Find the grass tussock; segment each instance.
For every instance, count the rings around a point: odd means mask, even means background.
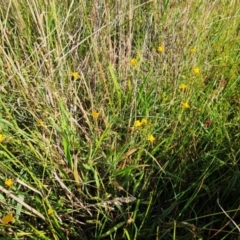
[[[200,1],[159,1],[103,1],[71,1],[13,0],[2,2],[0,9],[0,155],[0,239],[43,239],[47,240],[88,239],[237,239],[240,233],[239,224],[239,212],[240,108],[240,53],[240,7],[237,1]]]

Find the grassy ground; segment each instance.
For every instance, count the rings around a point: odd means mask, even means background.
[[[236,0],[214,0],[210,1],[194,0],[151,0],[147,1],[73,0],[11,0],[2,2],[0,8],[0,83],[0,239],[42,239],[46,240],[101,239],[184,239],[239,239],[240,181],[239,164],[240,152],[240,6]]]

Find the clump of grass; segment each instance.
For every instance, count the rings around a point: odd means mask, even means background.
[[[0,117],[0,200],[1,236],[10,239],[208,239],[233,239],[239,235],[238,219],[239,199],[239,117],[239,41],[239,7],[234,0],[224,4],[219,0],[204,3],[200,1],[149,1],[144,3],[137,1],[110,3],[103,1],[62,1],[57,5],[55,1],[33,1],[27,3],[23,1],[13,1],[2,4],[0,27],[1,32],[0,59],[1,74]]]

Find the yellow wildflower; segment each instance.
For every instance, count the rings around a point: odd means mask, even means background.
[[[130,62],[131,66],[135,66],[137,63],[137,59],[136,58],[132,58]]]
[[[140,127],[142,125],[140,120],[136,120],[134,123],[134,127]]]
[[[44,124],[42,119],[38,119],[37,122],[39,126],[43,126]]]
[[[187,88],[187,85],[183,84],[180,84],[179,87],[179,89],[183,90]]]
[[[199,74],[200,73],[200,69],[198,67],[194,67],[193,69],[194,73]]]
[[[0,134],[0,143],[4,141],[5,138],[3,134]]]
[[[48,215],[52,215],[54,211],[52,208],[49,208],[47,212],[48,212]]]
[[[150,142],[154,142],[155,141],[155,137],[151,134],[149,136],[148,134],[147,140]]]
[[[96,111],[93,111],[92,113],[92,117],[95,119],[97,119],[99,117],[100,113]]]
[[[10,178],[5,181],[5,185],[8,187],[11,187],[13,184],[14,183],[12,179]]]
[[[147,119],[145,118],[144,117],[141,121],[141,125],[146,125],[147,123]]]
[[[157,50],[159,51],[157,52],[163,52],[165,49],[163,45],[159,45],[161,46],[158,46]]]
[[[167,97],[163,97],[163,101],[165,102],[169,99]]]
[[[2,218],[2,224],[4,224],[4,225],[9,223],[10,222],[14,222],[15,220],[13,216],[12,217],[12,212],[9,212],[7,215]]]
[[[190,108],[190,105],[186,102],[182,102],[181,105],[181,107],[185,109]]]
[[[72,72],[71,75],[71,77],[75,80],[79,79],[80,77],[78,72]]]
[[[190,49],[191,53],[195,53],[197,50],[195,47]]]

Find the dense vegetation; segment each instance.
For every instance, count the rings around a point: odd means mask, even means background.
[[[7,239],[83,240],[94,239],[178,239],[239,239],[240,181],[239,163],[240,155],[240,6],[236,0],[151,0],[147,1],[137,0],[122,1],[100,0],[13,0],[1,2],[0,11],[0,82],[0,240]]]

